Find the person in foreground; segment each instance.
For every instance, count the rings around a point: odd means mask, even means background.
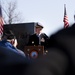
[[[36,63],[34,63],[30,66],[29,67],[25,73],[27,75],[75,75],[75,25],[74,23],[71,27],[64,29],[59,30],[59,31],[54,34],[50,36],[49,43],[48,51],[49,51],[47,55],[39,58],[40,59],[38,59],[34,61]]]
[[[2,46],[0,46],[0,75],[24,75],[25,70],[26,70],[30,63],[30,60],[29,60],[21,55],[19,55],[19,54],[15,52],[11,49],[8,48],[8,49]]]
[[[30,60],[26,58],[24,54],[19,50],[17,50],[16,46],[17,40],[15,44],[14,41],[15,43],[14,38],[15,38],[11,31],[6,31],[8,32],[5,32],[2,38],[2,41],[0,41],[0,75],[24,75],[24,73],[27,68],[31,62]]]
[[[7,30],[3,33],[2,40],[1,42],[0,40],[0,46],[2,46],[15,52],[23,56],[25,56],[25,53],[20,50],[16,48],[17,44],[17,42],[16,38],[14,34],[11,30]]]

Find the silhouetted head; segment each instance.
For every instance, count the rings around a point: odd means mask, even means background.
[[[6,40],[10,42],[12,44],[14,44],[15,40],[15,35],[14,34],[11,30],[8,30],[4,31],[2,38],[2,40]]]
[[[4,31],[2,38],[3,38],[7,37],[5,38],[10,40],[15,38],[15,37],[14,33],[10,30],[5,30],[7,31]]]

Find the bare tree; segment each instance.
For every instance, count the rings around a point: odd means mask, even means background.
[[[3,7],[5,14],[4,16],[3,14],[4,20],[4,22],[7,24],[19,23],[23,22],[21,14],[17,9],[17,5],[16,0],[15,2],[11,2],[7,3],[7,5],[4,9]]]

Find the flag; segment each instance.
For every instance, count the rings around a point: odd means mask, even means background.
[[[69,27],[68,17],[66,11],[66,5],[64,3],[64,19],[63,20],[64,24],[64,28],[65,28]]]
[[[2,14],[1,4],[0,7],[0,39],[2,37],[3,33],[3,24],[4,26]]]

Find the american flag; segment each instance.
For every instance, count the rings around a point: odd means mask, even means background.
[[[0,7],[0,39],[2,37],[3,33],[3,27],[4,24],[2,14],[1,4]]]
[[[65,28],[69,27],[68,17],[66,11],[66,5],[64,3],[64,19],[63,20],[64,24],[64,28]]]

